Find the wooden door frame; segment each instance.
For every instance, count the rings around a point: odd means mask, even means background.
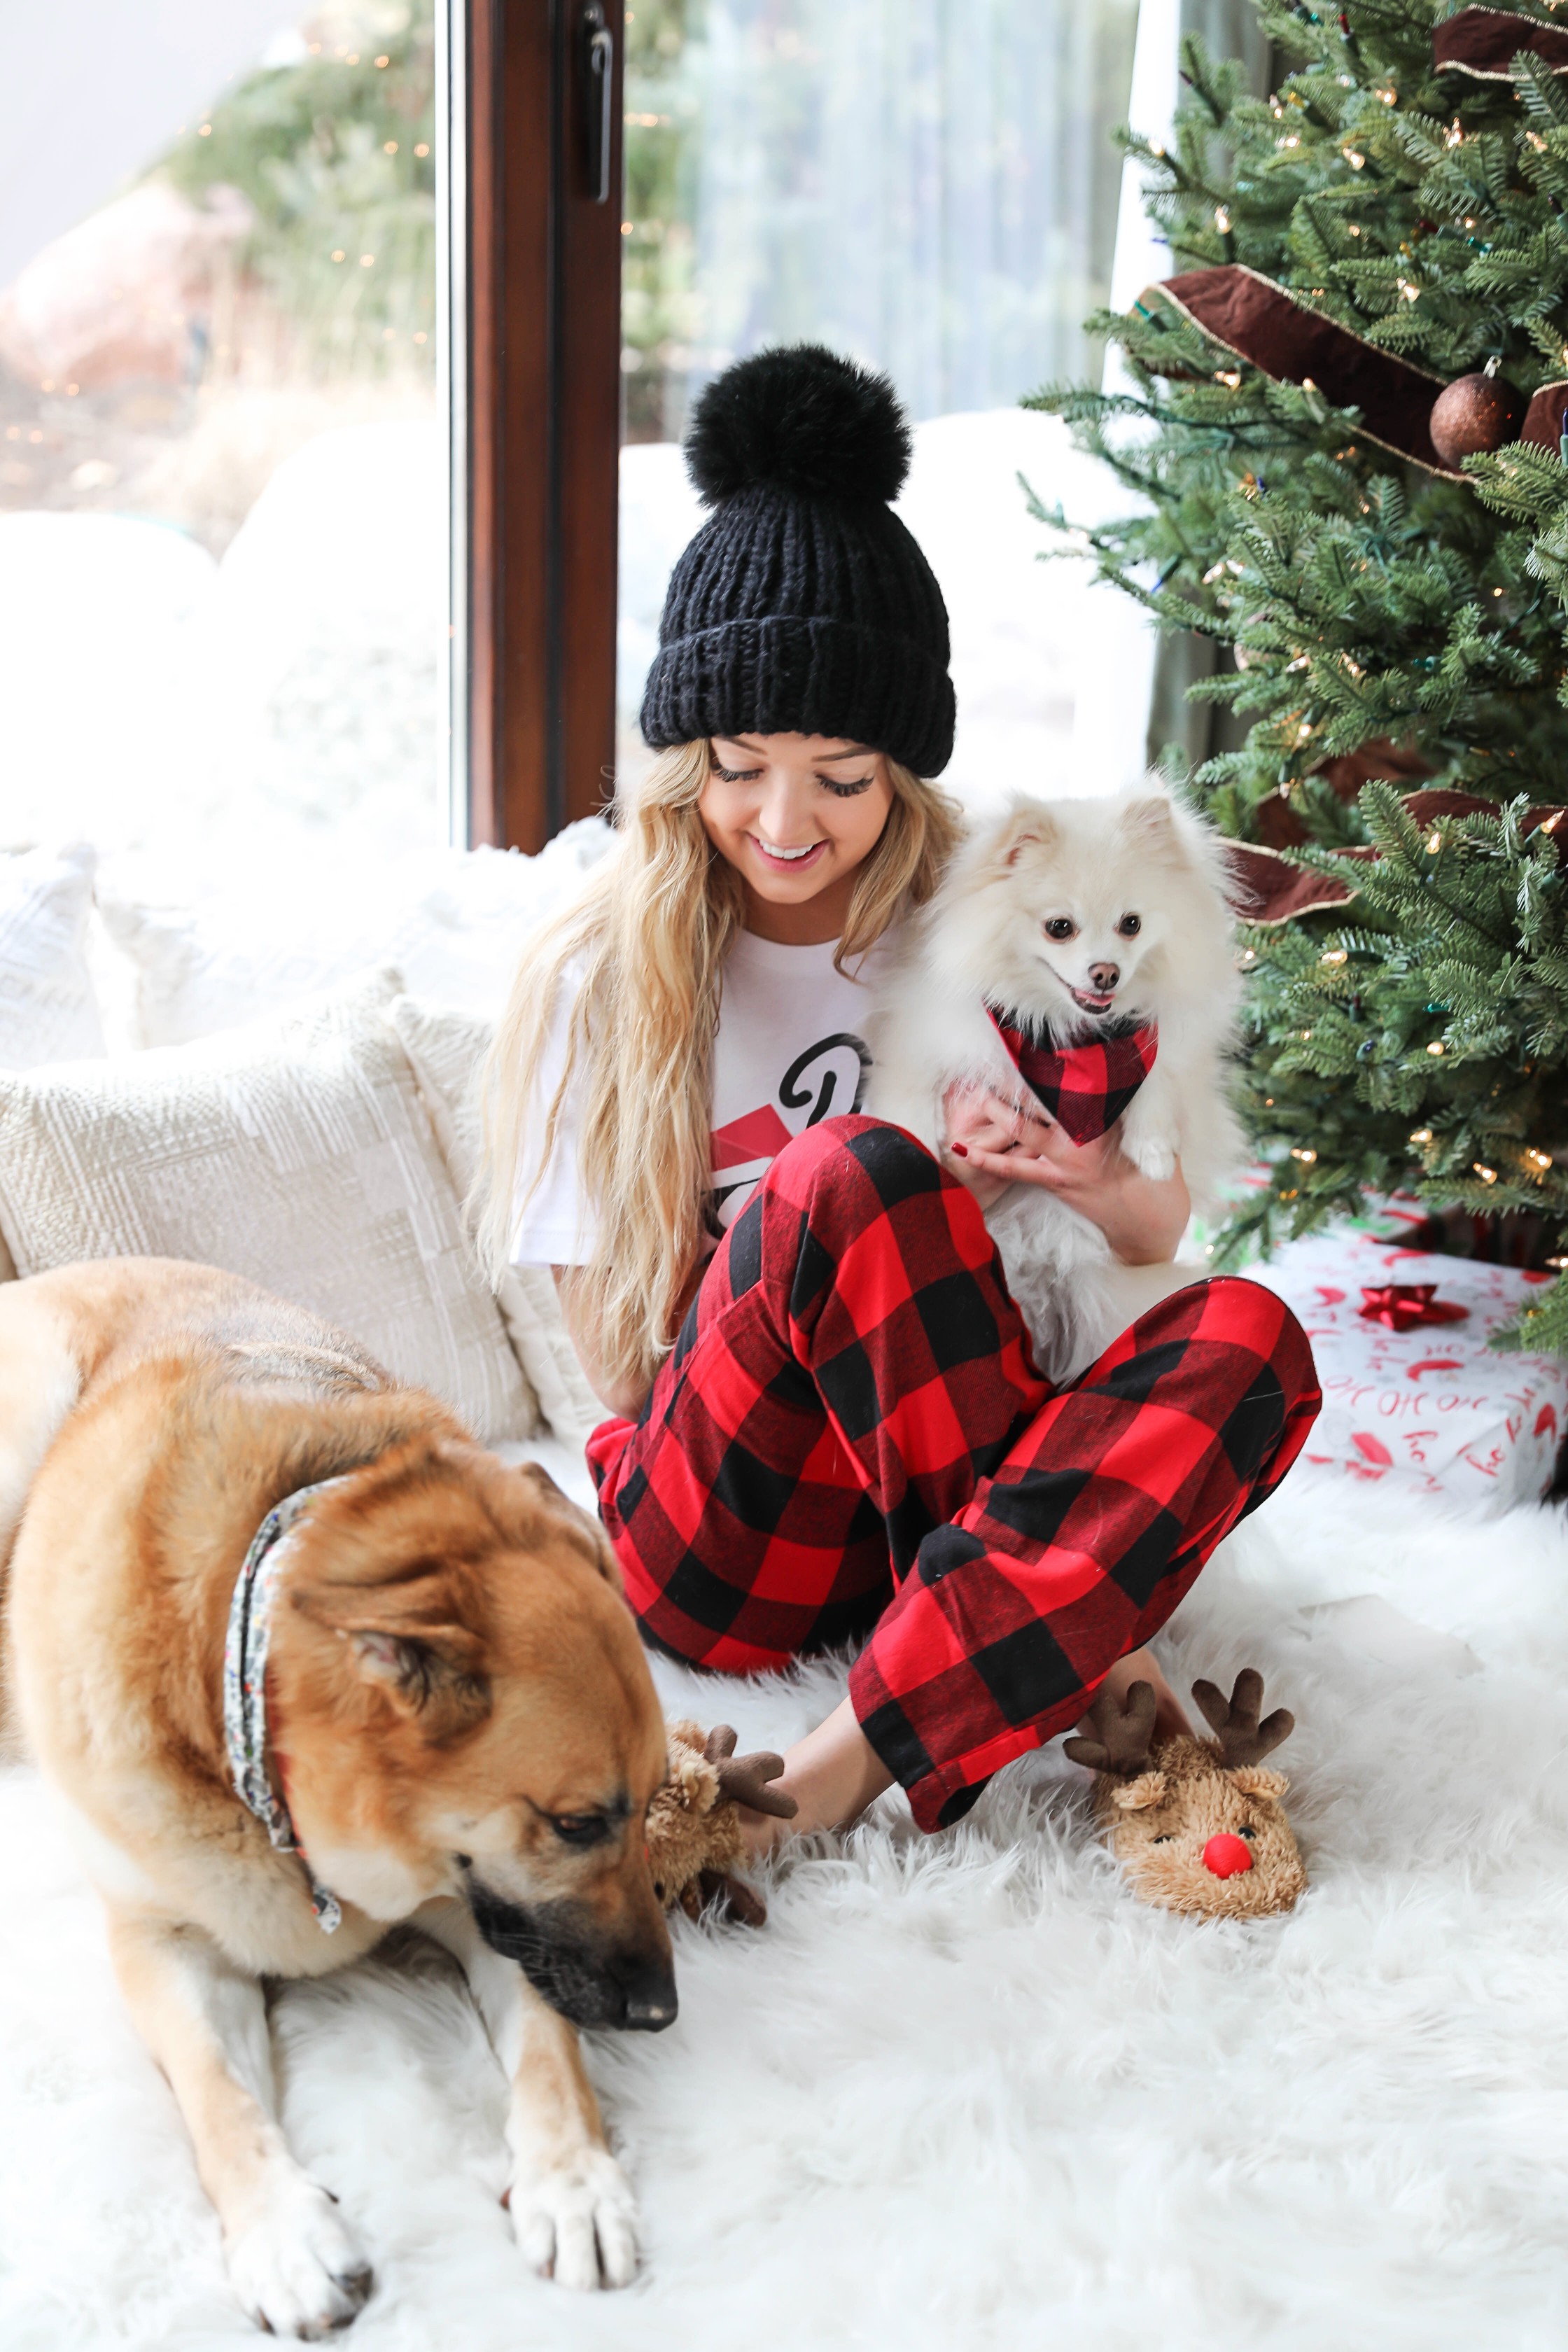
[[[450,691],[454,818],[468,842],[534,851],[564,824],[600,807],[613,790],[620,389],[621,193],[623,178],[624,0],[599,0],[613,47],[609,201],[596,203],[589,187],[582,38],[586,0],[447,0],[450,251],[447,304],[453,495],[453,612]]]

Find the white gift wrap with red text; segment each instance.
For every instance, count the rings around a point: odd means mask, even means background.
[[[1293,1242],[1247,1273],[1284,1297],[1300,1320],[1311,1343],[1323,1394],[1323,1407],[1304,1447],[1303,1462],[1360,1481],[1404,1483],[1489,1515],[1545,1493],[1568,1423],[1568,1359],[1489,1349],[1486,1340],[1550,1275],[1384,1244],[1350,1229]],[[1468,1307],[1468,1319],[1394,1330],[1361,1316],[1365,1289],[1436,1284],[1436,1302]]]

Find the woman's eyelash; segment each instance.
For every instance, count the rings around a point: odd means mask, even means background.
[[[836,796],[845,798],[856,796],[869,787],[875,778],[869,775],[858,780],[843,780],[819,775],[816,781]],[[711,773],[725,782],[754,781],[762,772],[761,769],[733,770],[715,761],[710,769]]]

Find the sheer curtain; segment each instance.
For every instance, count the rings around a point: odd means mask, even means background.
[[[1082,373],[1097,362],[1080,322],[1108,289],[1121,166],[1107,134],[1126,113],[1138,0],[709,0],[687,52],[683,79],[701,129],[691,163],[696,325],[688,394],[731,360],[774,341],[817,338],[890,372],[915,417],[1007,405],[1048,378]]]

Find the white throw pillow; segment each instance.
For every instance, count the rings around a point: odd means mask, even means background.
[[[57,852],[37,848],[0,855],[0,1069],[27,1068],[56,1060],[104,1055],[106,1042],[88,963],[87,936],[91,909],[95,855],[88,845],[77,845]]]
[[[476,1086],[479,1061],[491,1038],[489,1023],[405,995],[393,1002],[387,1013],[412,1066],[456,1190],[466,1197],[478,1164],[481,1136]],[[582,1448],[592,1430],[608,1417],[605,1409],[591,1390],[565,1327],[552,1276],[547,1267],[513,1267],[500,1288],[499,1304],[513,1346],[552,1433],[564,1444]]]
[[[147,1047],[179,1044],[289,1005],[372,964],[396,964],[410,988],[426,999],[497,1018],[521,952],[532,933],[574,895],[615,839],[607,824],[594,818],[571,825],[534,858],[496,850],[420,849],[388,863],[367,862],[339,848],[289,878],[284,890],[269,870],[237,879],[233,887],[187,905],[146,904],[127,890],[112,869],[99,878],[98,902],[109,935],[135,968],[137,1043]]]
[[[108,1062],[55,1065],[27,1075],[0,1075],[0,1225],[23,1276],[83,1258],[159,1255],[214,1264],[242,1275],[340,1325],[398,1377],[441,1396],[481,1440],[518,1439],[531,1434],[535,1414],[496,1307],[473,1263],[452,1185],[405,1056],[384,1013],[402,983],[392,970],[375,973],[281,1020],[260,1022],[196,1044]]]

